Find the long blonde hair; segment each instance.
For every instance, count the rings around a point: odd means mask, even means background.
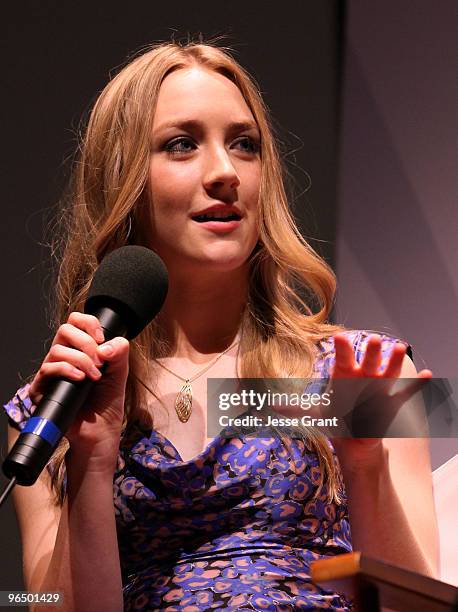
[[[64,224],[63,237],[57,251],[59,258],[55,320],[56,329],[75,310],[81,310],[95,270],[105,255],[116,248],[128,244],[142,244],[144,240],[141,230],[141,207],[148,205],[147,184],[152,124],[160,88],[165,77],[173,71],[195,65],[223,74],[239,88],[258,125],[261,136],[261,176],[259,218],[259,242],[250,260],[250,281],[247,305],[241,321],[240,372],[243,378],[311,377],[318,354],[317,344],[342,328],[327,323],[335,292],[335,276],[323,259],[309,246],[296,227],[289,208],[284,186],[282,166],[267,111],[255,82],[233,58],[228,50],[209,44],[191,42],[183,45],[174,42],[154,45],[123,68],[108,84],[95,102],[81,145],[65,207],[60,222]],[[145,381],[151,359],[162,354],[163,345],[157,323],[153,322],[131,343],[129,376],[126,390],[125,425],[135,417],[147,422],[150,417],[141,408],[149,391]],[[340,502],[340,479],[328,441],[322,433],[311,430],[303,432],[320,459],[321,484],[327,481],[330,501]],[[52,481],[57,503],[62,505],[64,497],[65,453],[69,444],[63,441],[52,459],[54,471]],[[299,296],[298,289],[308,294],[307,302]]]

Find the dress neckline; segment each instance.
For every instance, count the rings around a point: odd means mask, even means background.
[[[175,460],[183,464],[191,464],[207,455],[214,446],[221,441],[221,436],[220,434],[210,441],[202,451],[188,460],[184,460],[181,454],[173,442],[162,433],[154,429],[146,429],[137,422],[136,425],[140,431],[148,436],[149,440],[158,439],[163,444],[169,446],[175,456],[174,460]]]

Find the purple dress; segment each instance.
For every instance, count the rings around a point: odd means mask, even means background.
[[[310,561],[352,551],[346,495],[337,459],[333,450],[344,501],[339,505],[327,502],[328,488],[326,481],[313,500],[319,484],[320,472],[318,457],[308,443],[292,438],[288,449],[279,438],[216,437],[204,451],[189,461],[183,461],[172,443],[158,432],[141,428],[138,423],[131,423],[123,434],[113,481],[114,504],[123,580],[124,610],[149,612],[159,610],[195,612],[214,609],[287,611],[328,609],[345,611],[353,607],[343,595],[319,587],[310,580],[309,569]],[[12,425],[21,430],[33,409],[25,386],[5,407]],[[316,365],[316,372],[326,379],[334,360],[333,340],[321,342],[321,356]],[[348,332],[353,342],[358,362],[364,352],[368,332]],[[382,348],[385,362],[395,340],[384,335]]]

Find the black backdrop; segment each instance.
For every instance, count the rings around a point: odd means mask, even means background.
[[[336,210],[336,161],[344,2],[336,0],[286,0],[278,2],[236,0],[229,3],[201,2],[163,2],[139,1],[130,5],[110,2],[24,2],[8,9],[3,21],[2,86],[2,202],[1,245],[3,267],[1,311],[3,325],[0,391],[3,402],[10,398],[23,378],[31,373],[43,355],[51,333],[46,324],[45,309],[50,294],[48,252],[41,244],[50,238],[43,232],[43,226],[60,194],[67,178],[80,119],[107,81],[110,71],[123,63],[129,54],[152,42],[202,33],[206,37],[226,34],[225,43],[233,47],[239,60],[257,79],[274,117],[296,194],[294,208],[302,230],[321,254],[333,265]],[[0,545],[2,564],[0,590],[21,588],[20,542],[10,499],[0,511]],[[6,420],[0,419],[2,457],[6,452]],[[0,476],[0,487],[6,480]]]

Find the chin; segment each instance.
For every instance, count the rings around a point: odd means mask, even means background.
[[[181,276],[185,270],[189,270],[189,273],[198,274],[212,271],[220,273],[230,272],[248,267],[248,261],[253,252],[256,242],[252,247],[246,248],[245,244],[242,249],[240,245],[227,243],[216,245],[197,245],[197,248],[192,248],[190,242],[188,248],[174,250],[173,252],[157,252],[163,259],[170,273],[175,268]]]
[[[245,266],[250,256],[251,251],[241,250],[237,249],[237,251],[227,248],[226,244],[223,249],[214,250],[203,252],[199,255],[195,254],[193,258],[200,266],[205,268],[205,270],[213,270],[222,272],[235,270]]]
[[[233,257],[235,258],[222,258],[218,259],[214,258],[210,258],[202,260],[201,265],[205,266],[205,270],[214,270],[220,272],[228,272],[239,269],[247,265],[247,258]]]

